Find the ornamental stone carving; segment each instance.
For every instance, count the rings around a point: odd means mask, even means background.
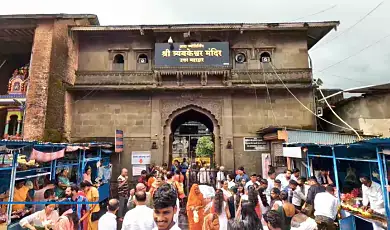
[[[169,118],[170,115],[175,111],[188,106],[195,106],[206,110],[210,112],[215,118],[218,122],[220,125],[221,123],[222,111],[222,107],[223,103],[222,99],[197,99],[195,100],[191,98],[181,98],[181,99],[174,100],[176,99],[170,100],[162,100],[161,103],[161,117],[162,122],[166,123],[166,122]]]

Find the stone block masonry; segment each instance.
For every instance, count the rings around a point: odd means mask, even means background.
[[[74,58],[72,47],[69,41],[68,26],[74,24],[73,20],[54,20],[43,23],[39,23],[34,36],[34,44],[32,50],[30,82],[27,97],[27,102],[24,133],[24,138],[28,140],[39,140],[55,142],[63,141],[64,137],[65,113],[65,93],[66,91],[64,83],[73,84],[75,71]]]

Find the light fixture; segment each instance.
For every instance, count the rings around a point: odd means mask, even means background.
[[[169,37],[168,42],[168,44],[173,44],[173,41],[172,37]]]
[[[168,40],[168,43],[171,51],[175,49],[174,48],[173,42],[174,42],[171,36],[170,36]]]
[[[157,144],[155,141],[153,142],[152,143],[151,149],[158,149]]]
[[[232,144],[231,140],[228,140],[226,148],[228,149],[232,149]]]

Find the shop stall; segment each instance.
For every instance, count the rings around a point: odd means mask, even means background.
[[[390,146],[390,139],[375,138],[348,144],[336,145],[302,144],[288,145],[291,146],[300,146],[305,154],[306,153],[308,169],[308,175],[320,177],[322,176],[319,169],[330,169],[334,185],[336,186],[339,199],[340,199],[342,211],[342,218],[340,221],[340,229],[359,229],[355,223],[362,220],[371,224],[375,224],[385,229],[389,226],[389,219],[390,215],[388,194],[387,189],[388,184],[387,175],[388,162],[385,153]],[[362,209],[362,199],[361,184],[358,177],[363,174],[369,177],[371,180],[380,184],[383,195],[384,203],[384,211],[381,213],[374,212],[370,213]]]
[[[109,180],[111,176],[111,170],[109,157],[111,145],[106,143],[69,144],[61,143],[57,144],[25,141],[8,141],[4,140],[0,142],[0,202],[1,206],[0,213],[0,229],[20,229],[19,222],[22,218],[33,213],[38,205],[43,205],[51,202],[43,202],[43,194],[45,190],[56,187],[56,179],[58,172],[65,168],[71,172],[70,182],[78,184],[83,180],[83,173],[88,164],[94,162],[93,178],[97,183],[100,198],[99,203],[109,197]],[[21,191],[17,186],[22,186],[28,190],[28,200],[19,200],[21,196],[15,193]],[[94,204],[89,202],[82,204]]]
[[[76,172],[72,182],[78,184],[85,180],[87,180],[99,189],[99,197],[100,201],[108,199],[110,195],[110,186],[109,182],[111,178],[112,170],[110,162],[110,156],[113,151],[109,149],[113,146],[109,143],[75,143],[67,146],[66,152],[70,153],[63,158],[55,161],[53,173],[53,178],[62,168],[72,169],[70,173]]]

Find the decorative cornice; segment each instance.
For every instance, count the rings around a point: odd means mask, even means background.
[[[139,85],[125,84],[117,85],[119,84],[104,85],[82,84],[78,84],[72,87],[68,87],[68,90],[96,90],[97,88],[100,90],[122,90],[129,91],[136,90],[134,91],[143,90],[155,90],[153,91],[162,90],[162,91],[169,90],[181,91],[196,90],[227,90],[229,89],[234,90],[259,89],[264,89],[268,88],[277,89],[283,89],[286,87],[281,84],[268,84],[267,86],[264,84],[236,84],[229,86],[222,85],[220,86],[214,86],[210,85],[204,86],[201,85],[197,86],[190,86],[184,85],[180,86],[176,85],[158,86],[154,85]],[[306,88],[312,88],[312,83],[300,83],[294,84],[286,83],[286,86],[291,89],[295,88],[299,89]]]
[[[233,74],[235,73],[239,75],[249,75],[268,74],[275,74],[275,72],[274,71],[258,69],[248,70],[234,70],[235,69],[231,70],[232,75]],[[298,74],[303,73],[305,74],[310,73],[310,74],[312,73],[312,69],[310,68],[294,68],[290,69],[278,69],[275,71],[279,74]]]
[[[196,75],[197,76],[205,74],[205,73],[209,75],[220,75],[229,74],[230,76],[230,71],[228,70],[203,70],[197,69],[199,70],[181,70],[161,71],[157,71],[162,75],[175,75],[179,72],[183,74],[183,75],[194,76]]]
[[[195,66],[191,67],[185,66],[186,67],[174,66],[156,67],[153,68],[156,70],[185,70],[189,71],[206,70],[230,70],[232,69],[232,65],[227,65],[229,66]]]
[[[153,75],[153,71],[77,71],[76,74],[78,76],[151,76]]]

